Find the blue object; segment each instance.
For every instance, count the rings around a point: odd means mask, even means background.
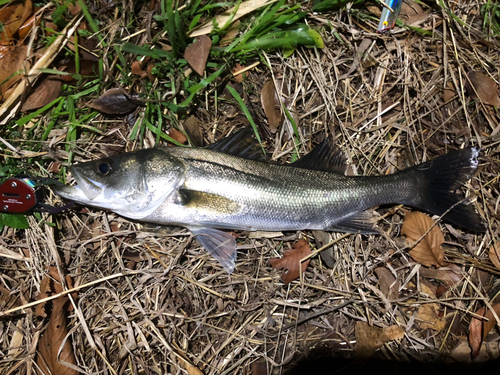
[[[384,6],[377,31],[377,33],[383,33],[393,28],[394,27],[400,11],[402,6],[403,0],[384,0],[387,5],[394,11],[392,12]]]

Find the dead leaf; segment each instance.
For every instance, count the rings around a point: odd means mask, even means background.
[[[469,344],[471,351],[472,358],[476,358],[481,350],[481,346],[484,340],[491,330],[497,323],[495,318],[491,310],[486,307],[482,307],[475,313],[488,319],[488,321],[482,321],[476,318],[472,318],[469,327]],[[497,315],[500,315],[500,303],[493,305],[493,309]]]
[[[238,20],[232,24],[225,35],[221,38],[219,45],[221,47],[223,47],[227,46],[232,43],[234,39],[238,36],[239,32],[240,21]]]
[[[2,30],[0,34],[0,43],[5,45],[9,44],[13,36],[30,16],[32,12],[32,5],[31,0],[26,0],[24,4],[17,4],[6,7],[0,10],[0,22],[3,26]]]
[[[365,322],[357,321],[355,328],[356,341],[355,350],[355,356],[358,357],[366,357],[365,358],[373,356],[377,349],[383,346],[388,341],[400,339],[404,337],[405,331],[402,327],[395,325],[389,327],[383,328],[372,326]]]
[[[21,111],[28,111],[40,108],[48,104],[54,100],[58,97],[61,91],[61,81],[58,76],[51,75],[53,76],[48,76],[40,82],[26,99],[21,107]]]
[[[493,79],[486,75],[480,72],[475,71],[471,71],[468,75],[468,79],[466,83],[467,91],[471,97],[475,100],[480,99],[484,104],[491,105],[496,107],[500,106],[500,98],[498,94],[498,87],[496,83]]]
[[[453,83],[450,79],[447,83],[446,87],[443,91],[443,99],[445,103],[452,99],[456,94],[453,84]]]
[[[300,239],[295,243],[293,244],[291,250],[285,250],[282,258],[271,258],[269,262],[273,268],[285,270],[281,277],[281,278],[285,284],[289,284],[292,281],[300,277],[300,269],[302,269],[302,273],[304,273],[308,266],[310,259],[303,262],[301,267],[300,260],[312,253],[309,245],[304,239]]]
[[[114,88],[106,91],[100,97],[96,99],[87,106],[92,108],[104,113],[112,115],[124,115],[134,111],[137,107],[139,105],[134,102],[132,97],[125,95],[120,88]]]
[[[444,237],[438,225],[436,225],[421,241],[410,250],[411,257],[416,261],[428,267],[433,266],[440,267],[444,265],[444,251],[441,246],[444,241]],[[407,213],[402,226],[401,233],[406,236],[409,244],[410,245],[419,240],[435,223],[429,216],[419,212],[411,212]]]
[[[0,65],[3,69],[0,69],[0,93],[3,97],[9,88],[22,78],[22,72],[29,67],[26,65],[27,51],[27,46],[20,46],[13,49],[4,48],[0,49]]]
[[[186,360],[180,356],[177,356],[179,362],[182,368],[190,375],[203,375],[203,373],[200,369],[193,365],[187,360]]]
[[[203,135],[202,130],[200,126],[196,117],[192,115],[183,123],[183,127],[189,139],[193,146],[198,147],[203,147]]]
[[[394,300],[399,297],[399,293],[400,281],[396,279],[390,271],[390,270],[385,267],[378,267],[375,272],[379,280],[379,288],[382,293],[390,300]]]
[[[322,231],[316,230],[312,230],[313,237],[314,237],[317,248],[320,248],[332,241],[329,232]],[[335,264],[334,254],[334,250],[333,246],[331,246],[320,252],[321,258],[329,268],[333,268]]]
[[[245,1],[231,8],[211,19],[204,24],[199,27],[195,28],[190,34],[191,37],[195,37],[208,34],[212,31],[215,24],[219,27],[225,26],[228,21],[234,22],[249,13],[259,8],[273,3],[278,0],[251,0],[249,1]]]
[[[252,363],[251,371],[251,375],[268,375],[268,371],[267,369],[266,362],[262,361],[257,361]]]
[[[140,76],[142,78],[144,78],[148,76],[148,74],[147,72],[143,70],[141,62],[136,60],[136,61],[133,62],[131,66],[131,72],[132,74]]]
[[[277,130],[283,121],[283,117],[281,109],[281,105],[274,83],[272,79],[268,79],[265,83],[262,89],[261,94],[261,103],[268,120],[270,131],[274,134]]]
[[[202,35],[192,44],[187,47],[184,54],[184,57],[191,67],[198,75],[202,76],[205,70],[206,64],[210,51],[212,44],[211,40],[207,35]]]
[[[171,128],[169,131],[169,136],[178,142],[182,144],[184,144],[187,142],[187,138],[183,133],[178,130],[174,128]]]
[[[232,70],[234,80],[239,83],[243,82],[246,77],[247,77],[247,72],[235,75],[234,74],[244,69],[245,67],[238,63],[236,63]]]
[[[19,299],[15,294],[11,294],[11,293],[8,289],[1,287],[0,288],[0,310],[3,311],[16,307],[21,305],[21,301]]]
[[[51,301],[52,307],[49,322],[46,330],[38,343],[38,350],[37,363],[44,374],[65,375],[77,375],[78,372],[64,365],[63,361],[76,366],[76,362],[70,340],[66,338],[68,331],[66,319],[66,313],[68,309],[69,299],[66,295]],[[37,299],[40,300],[48,296],[62,292],[63,289],[60,277],[56,267],[50,267],[49,272],[42,281],[40,288],[41,292]],[[39,304],[36,309],[37,315],[47,317],[44,307],[38,308],[46,304]],[[72,288],[72,281],[68,274],[65,278],[68,288]],[[61,349],[59,354],[60,347],[64,343]]]
[[[35,25],[39,25],[41,21],[41,17],[37,17],[36,18],[34,14],[26,20],[18,29],[19,39],[23,41]]]
[[[474,358],[474,363],[485,362],[489,362],[493,363],[492,360],[500,357],[500,353],[499,349],[498,340],[484,342],[481,346],[478,356]],[[467,341],[467,339],[460,338],[460,340],[456,347],[451,351],[450,356],[455,362],[470,363],[471,361],[471,350]]]
[[[416,318],[419,322],[421,329],[431,329],[437,331],[443,330],[446,326],[446,320],[444,317],[440,317],[439,310],[439,305],[434,303],[427,303],[429,304],[424,304],[418,309],[417,313]]]
[[[426,19],[430,12],[428,11],[424,11],[420,5],[414,1],[405,1],[402,5],[400,13],[400,17],[404,22],[405,24],[410,25],[415,25]]]
[[[445,283],[449,286],[452,286],[462,281],[463,277],[463,273],[460,266],[453,264],[451,264],[441,268],[436,269],[428,268],[421,268],[419,271],[421,276],[427,278],[431,279],[435,279]]]
[[[489,252],[489,256],[490,260],[496,268],[500,270],[500,242],[496,242],[495,244],[490,247]]]

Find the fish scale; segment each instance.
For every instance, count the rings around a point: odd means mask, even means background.
[[[438,158],[387,176],[344,176],[345,164],[338,150],[323,143],[296,163],[285,165],[263,162],[246,137],[250,131],[244,130],[210,149],[170,147],[145,149],[95,161],[73,165],[70,170],[78,184],[74,186],[53,186],[54,192],[64,198],[83,204],[113,211],[125,217],[151,223],[180,225],[188,228],[202,245],[230,272],[234,270],[236,258],[236,241],[223,229],[275,231],[298,230],[332,230],[366,234],[377,233],[368,209],[382,204],[404,204],[441,216],[452,223],[472,231],[482,231],[486,228],[472,206],[458,190],[472,175],[478,166],[479,149],[474,147],[455,151]],[[245,153],[240,153],[235,145],[238,141],[245,145]],[[260,160],[246,159],[245,154],[254,156]]]

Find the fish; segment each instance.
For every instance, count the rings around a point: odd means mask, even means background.
[[[380,234],[373,220],[372,208],[379,205],[402,204],[441,216],[451,223],[473,232],[483,232],[485,227],[479,215],[460,189],[470,179],[477,168],[480,148],[472,147],[461,149],[393,174],[378,176],[345,176],[346,162],[341,150],[324,141],[293,164],[279,164],[266,161],[259,144],[253,136],[253,129],[248,127],[205,148],[183,147],[156,147],[124,153],[97,160],[74,164],[69,169],[77,185],[58,185],[51,187],[56,195],[80,204],[111,211],[129,219],[161,225],[174,225],[186,227],[203,247],[231,274],[234,270],[237,258],[236,241],[227,230],[258,231],[286,231],[309,230],[337,231],[365,234]]]

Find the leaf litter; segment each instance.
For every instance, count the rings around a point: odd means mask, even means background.
[[[478,209],[492,230],[484,236],[442,224],[443,268],[434,254],[423,256],[432,266],[421,265],[407,252],[409,243],[399,236],[404,216],[399,208],[378,208],[381,237],[329,233],[325,243],[332,252],[331,268],[315,254],[303,274],[303,284],[298,278],[283,287],[279,273],[266,262],[280,249],[287,248],[299,238],[314,239],[310,231],[249,238],[245,233],[235,232],[239,246],[237,270],[228,278],[220,267],[192,241],[189,233],[175,226],[153,235],[141,232],[139,224],[99,210],[79,209],[57,216],[42,215],[42,223],[29,216],[31,227],[25,230],[3,229],[0,244],[17,257],[2,256],[2,284],[24,304],[35,300],[46,268],[59,256],[73,279],[84,286],[78,313],[66,315],[79,364],[86,372],[131,372],[170,373],[185,372],[183,358],[205,374],[245,374],[256,360],[263,361],[271,373],[287,373],[291,367],[324,352],[353,358],[356,346],[356,322],[363,321],[374,327],[404,326],[405,338],[387,341],[370,353],[377,358],[390,358],[403,364],[409,357],[434,364],[462,347],[465,338],[467,362],[472,358],[467,342],[469,324],[485,301],[495,307],[497,269],[489,258],[489,250],[498,240],[498,155],[499,115],[489,104],[482,105],[465,89],[469,66],[498,81],[499,52],[483,42],[495,45],[495,39],[482,34],[481,6],[473,2],[458,7],[447,1],[432,6],[432,15],[416,22],[416,28],[397,27],[391,35],[375,35],[376,22],[371,15],[365,17],[365,5],[307,15],[304,21],[324,38],[325,49],[299,48],[286,59],[279,53],[266,52],[265,60],[240,59],[239,64],[249,67],[241,95],[261,119],[266,117],[260,103],[260,91],[271,72],[285,83],[298,116],[296,137],[290,138],[284,125],[271,135],[266,125],[257,124],[264,144],[274,162],[285,164],[306,153],[325,138],[342,149],[355,174],[374,175],[390,173],[463,147],[481,144],[482,150],[478,171],[469,184]],[[86,10],[102,25],[126,24],[122,29],[107,28],[94,32],[104,38],[96,51],[106,69],[99,91],[77,97],[90,86],[79,86],[66,93],[75,101],[76,120],[103,132],[91,133],[82,126],[72,139],[68,131],[75,123],[65,110],[43,113],[25,126],[16,126],[16,135],[6,140],[25,150],[40,140],[45,130],[54,127],[43,144],[52,158],[34,160],[43,167],[56,159],[62,174],[72,158],[76,163],[108,154],[154,146],[160,124],[153,121],[152,128],[140,126],[153,119],[145,106],[123,121],[93,113],[90,120],[85,103],[114,86],[113,76],[123,88],[134,87],[143,98],[156,99],[173,91],[183,101],[194,74],[185,79],[160,73],[170,63],[152,57],[141,66],[153,79],[125,76],[138,56],[122,52],[124,62],[115,52],[124,37],[138,45],[152,37],[170,46],[160,21],[148,22],[149,6],[137,4],[137,25],[130,21],[125,11],[114,14],[98,3]],[[224,82],[224,74],[207,86],[187,113],[172,114],[163,104],[161,130],[166,136],[173,126],[191,136],[184,123],[191,115],[198,139],[211,143],[247,125],[239,107],[217,95]],[[2,352],[28,357],[39,327],[32,323],[30,307],[3,317],[0,323],[6,338],[0,344]],[[200,18],[201,24],[209,20],[211,37],[217,39],[220,26],[210,21],[221,12],[214,8]],[[244,36],[261,10],[242,17],[235,36]],[[2,373],[17,365],[23,374],[30,362],[7,359],[0,364]],[[499,343],[494,327],[480,348]],[[23,332],[22,344],[14,349],[9,344],[20,340],[13,332]],[[357,48],[365,38],[363,57],[358,57]],[[213,49],[206,62],[218,64]],[[441,321],[446,323],[441,330],[432,329]],[[100,74],[94,61],[93,79]],[[37,166],[30,173],[46,173]],[[388,104],[400,104],[383,113]],[[129,275],[104,279],[124,272]],[[357,60],[357,68],[347,75]],[[230,58],[228,67],[236,66]]]

